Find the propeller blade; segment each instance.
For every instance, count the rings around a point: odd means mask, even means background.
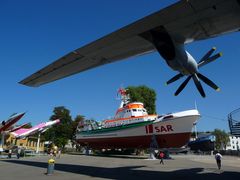
[[[202,97],[206,97],[205,93],[200,82],[198,77],[197,74],[193,74],[192,76],[195,84],[198,90]]]
[[[212,47],[201,59],[198,63],[198,64],[204,61],[209,58],[216,49],[216,47]]]
[[[198,68],[199,68],[211,62],[212,62],[217,59],[223,55],[222,53],[219,53],[215,55],[211,57],[210,57],[204,61],[203,61],[199,63],[198,64]]]
[[[178,80],[179,79],[184,76],[185,75],[183,75],[180,73],[178,74],[172,78],[168,81],[167,80],[166,85],[170,85],[169,84],[174,82]]]
[[[217,91],[220,91],[220,88],[213,82],[208,78],[203,75],[199,73],[197,74],[200,79],[205,83]]]
[[[181,84],[177,90],[174,95],[177,96],[185,87],[191,78],[193,76],[188,76],[185,81]]]

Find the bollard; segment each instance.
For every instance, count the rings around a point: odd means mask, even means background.
[[[48,160],[48,166],[47,171],[47,175],[52,175],[54,171],[55,160],[51,158],[51,159]]]

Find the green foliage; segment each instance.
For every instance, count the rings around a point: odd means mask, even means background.
[[[130,97],[130,102],[142,102],[147,110],[149,114],[156,114],[156,103],[155,105],[156,97],[156,93],[153,89],[149,88],[146,86],[140,86],[136,87],[132,86],[130,86],[126,88],[128,93],[129,93]]]
[[[85,117],[81,115],[77,115],[72,123],[73,130],[76,131],[78,125],[80,121],[84,121],[85,119]]]
[[[73,130],[72,125],[72,119],[70,115],[70,111],[64,107],[62,106],[58,107],[55,107],[53,111],[54,114],[52,115],[50,119],[53,120],[60,119],[60,123],[58,125],[54,126],[48,130],[46,131],[45,136],[44,135],[46,141],[51,141],[56,145],[59,147],[64,148],[68,141],[68,140],[72,139]]]
[[[76,144],[75,140],[76,138],[76,132],[79,122],[84,120],[85,118],[85,117],[81,115],[77,115],[73,122],[72,123],[72,133],[71,140],[73,144]]]
[[[224,131],[225,130],[215,129],[212,134],[216,136],[215,148],[218,150],[223,150],[226,146],[229,141],[229,135]]]

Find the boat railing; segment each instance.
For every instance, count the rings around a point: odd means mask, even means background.
[[[102,127],[102,123],[100,122],[98,122],[94,120],[84,120],[83,122],[79,123],[78,128],[77,126],[77,131],[79,132],[83,131],[87,131],[101,129]]]

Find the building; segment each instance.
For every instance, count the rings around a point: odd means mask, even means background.
[[[25,139],[16,139],[13,135],[7,134],[9,135],[5,135],[5,140],[4,144],[3,149],[7,149],[12,148],[18,146],[16,147],[20,147],[23,148],[27,150],[36,152],[37,148],[37,144],[38,138],[33,136],[26,137]],[[44,141],[42,140],[40,140],[39,148],[39,152],[44,152]]]
[[[229,142],[227,146],[226,145],[226,150],[240,150],[240,137],[233,136],[229,136],[230,141]]]

